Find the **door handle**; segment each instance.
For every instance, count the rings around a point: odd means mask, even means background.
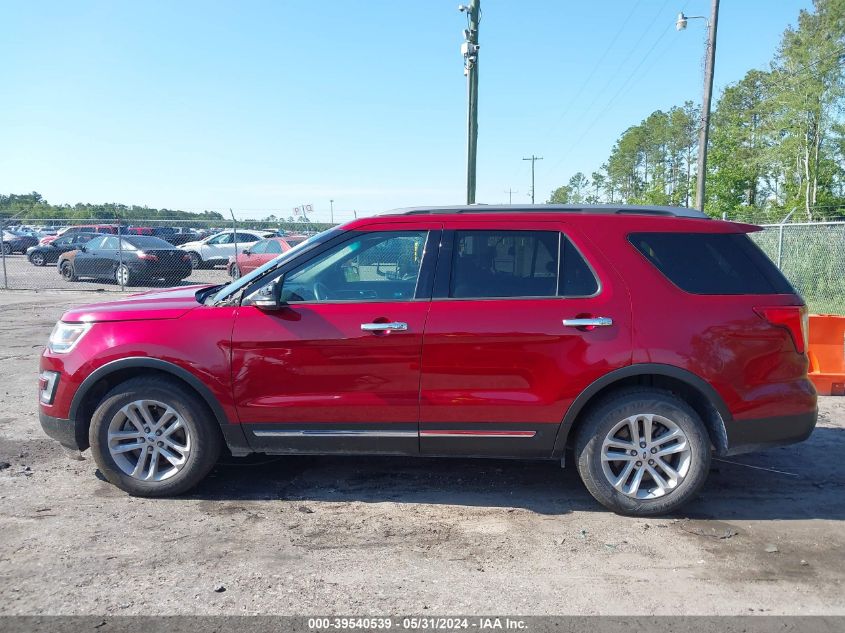
[[[563,325],[567,327],[574,327],[578,328],[589,327],[604,327],[611,326],[613,322],[612,318],[604,317],[597,317],[593,318],[581,318],[563,319]]]
[[[361,330],[374,332],[385,331],[406,331],[408,327],[407,323],[401,322],[385,322],[381,323],[365,323],[361,324]]]

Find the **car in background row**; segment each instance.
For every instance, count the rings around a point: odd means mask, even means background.
[[[42,238],[39,243],[40,245],[48,244],[58,237],[72,233],[84,232],[88,233],[117,234],[119,229],[117,225],[111,224],[90,224],[86,225],[78,225],[66,227],[62,229],[55,235],[49,235]]]
[[[102,279],[112,279],[124,286],[161,280],[170,285],[174,285],[189,276],[191,272],[190,260],[185,253],[162,239],[151,236],[119,236],[100,235],[77,249],[60,255],[58,263],[58,271],[66,281],[76,281],[81,278]]]
[[[29,261],[36,266],[44,266],[52,263],[56,263],[62,254],[70,251],[77,250],[81,245],[85,244],[95,237],[97,237],[97,233],[92,233],[74,232],[60,237],[47,244],[38,244],[27,249],[26,253]]]
[[[283,238],[275,237],[260,241],[245,249],[237,255],[230,257],[227,267],[227,273],[234,279],[238,279],[243,275],[249,273],[283,253],[288,251],[306,240],[307,236],[297,235],[289,235]]]
[[[15,252],[26,253],[28,248],[38,243],[38,239],[22,232],[8,230],[2,231],[2,251],[4,255],[10,255]]]
[[[196,269],[218,265],[226,265],[230,256],[234,256],[243,245],[250,245],[262,239],[274,236],[274,231],[238,230],[230,230],[220,232],[201,240],[186,243],[178,247],[188,254],[192,267]]]

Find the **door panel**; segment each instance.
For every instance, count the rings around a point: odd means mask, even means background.
[[[430,280],[439,240],[435,239],[431,248],[410,248],[418,242],[406,239],[408,230],[424,240],[428,227],[399,226],[386,233],[366,230],[352,232],[317,254],[307,255],[299,266],[295,261],[285,273],[282,294],[289,302],[281,311],[265,312],[246,304],[238,310],[232,336],[232,379],[235,401],[248,439],[257,450],[269,452],[319,452],[418,453],[420,359],[424,327],[430,303],[430,283],[426,283],[418,296],[410,295],[399,300],[349,301],[336,298],[337,284],[347,279],[351,259],[360,263],[367,252],[383,261],[393,255],[394,266],[403,250],[393,253],[375,250],[380,245],[402,242],[420,273],[420,278]]]
[[[544,231],[562,229],[589,262],[600,282],[600,292],[594,297],[572,298],[554,297],[532,298],[450,299],[448,289],[452,250],[442,249],[435,289],[424,338],[420,402],[420,441],[421,453],[550,457],[558,429],[568,406],[586,386],[609,371],[631,363],[630,303],[625,283],[587,241],[559,223],[536,222],[530,226],[520,222],[517,228]],[[614,325],[589,329],[564,326],[563,320],[578,317],[610,317]],[[505,223],[497,223],[489,228],[506,229]],[[471,229],[488,228],[473,222]],[[506,269],[509,264],[500,262],[496,264]]]
[[[240,418],[247,426],[264,433],[275,430],[277,434],[255,438],[257,446],[302,447],[301,437],[281,435],[286,432],[320,429],[335,432],[352,429],[373,431],[373,451],[402,445],[405,450],[416,451],[417,440],[419,369],[423,329],[429,302],[421,301],[394,303],[333,303],[292,306],[278,312],[265,312],[246,305],[238,311],[233,332],[233,387]],[[363,332],[362,324],[380,322],[406,322],[407,331]],[[409,432],[382,443],[377,436],[380,427]],[[322,450],[332,450],[338,447],[323,443]]]

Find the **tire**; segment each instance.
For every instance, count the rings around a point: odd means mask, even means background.
[[[44,253],[39,251],[35,251],[29,255],[29,262],[35,266],[46,266],[46,257]]]
[[[2,250],[3,254],[7,255],[11,255],[12,253],[12,249],[11,244],[4,242],[2,245]]]
[[[114,277],[116,283],[125,287],[129,286],[132,280],[132,274],[128,266],[124,264],[120,264],[115,270]]]
[[[705,482],[709,472],[711,457],[710,441],[705,426],[696,412],[683,400],[669,392],[656,389],[636,388],[614,393],[589,411],[576,437],[575,453],[579,475],[592,496],[605,507],[619,514],[641,517],[672,513],[693,498]],[[635,430],[639,441],[631,443]],[[647,424],[651,429],[651,443],[648,437]],[[670,439],[669,433],[677,433]]]
[[[65,281],[69,282],[73,282],[78,281],[78,277],[76,276],[74,268],[72,263],[68,262],[64,262],[61,266],[60,271],[62,277]]]
[[[146,497],[169,496],[183,494],[198,484],[215,465],[221,452],[223,443],[217,423],[203,401],[194,393],[175,381],[156,377],[142,377],[129,380],[116,386],[107,394],[94,413],[89,430],[89,438],[92,454],[100,470],[108,481],[131,495]],[[136,437],[114,438],[114,432],[134,433]],[[148,424],[148,419],[163,424],[158,431]],[[175,413],[175,418],[162,413],[167,407]],[[140,406],[147,407],[148,417],[143,417]],[[183,425],[175,430],[170,429],[178,421]],[[129,450],[124,447],[136,445],[140,448]],[[110,448],[109,442],[110,432],[112,436]],[[175,456],[175,463],[169,460]]]
[[[193,270],[199,269],[203,267],[203,261],[201,257],[198,253],[192,251],[188,253],[190,260],[191,266]]]
[[[241,276],[241,272],[239,266],[236,264],[234,264],[231,269],[231,276],[233,280],[238,280]]]

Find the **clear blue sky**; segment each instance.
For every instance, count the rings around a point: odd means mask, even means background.
[[[298,203],[313,203],[317,219],[327,219],[331,198],[340,219],[399,206],[464,202],[466,98],[459,48],[466,19],[457,10],[457,0],[277,0],[236,2],[136,0],[13,2],[0,2],[0,144],[0,193],[39,191],[52,203],[118,202],[194,210],[233,208],[240,217],[288,213]],[[514,202],[528,202],[530,164],[520,159],[533,153],[545,157],[537,166],[537,201],[580,169],[588,174],[600,166],[620,133],[655,110],[701,98],[704,23],[693,20],[685,33],[673,29],[678,10],[695,16],[709,12],[709,0],[586,0],[482,0],[478,202],[507,202],[507,188],[515,188]],[[810,0],[723,0],[718,35],[715,94],[752,68],[766,68],[783,32]]]

